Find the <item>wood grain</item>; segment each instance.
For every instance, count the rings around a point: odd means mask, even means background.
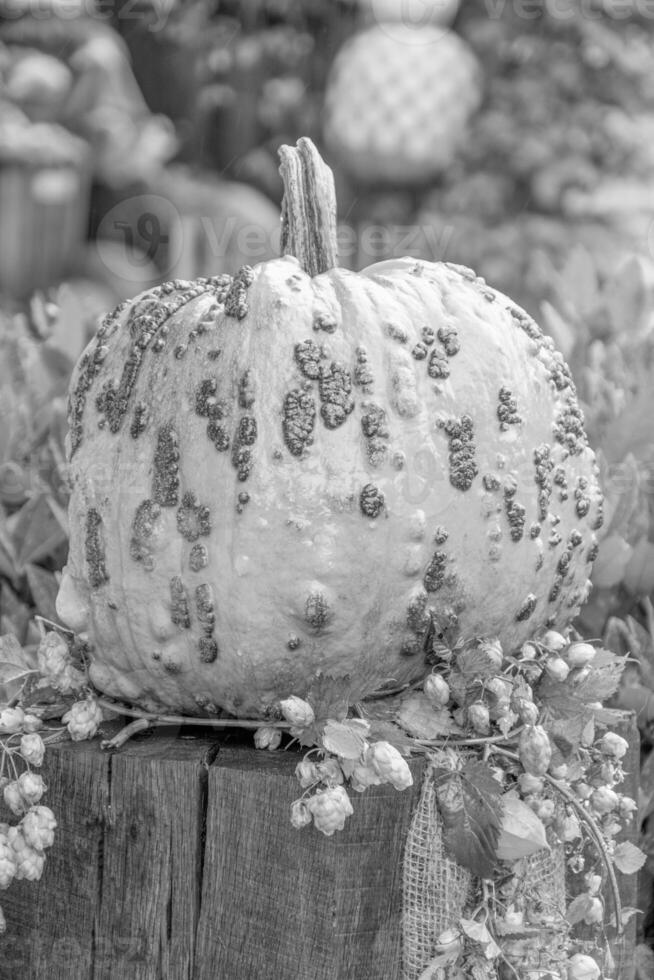
[[[233,738],[185,734],[174,730],[138,737],[114,755],[101,752],[98,741],[49,747],[43,772],[49,787],[45,801],[55,812],[59,825],[41,882],[15,882],[0,897],[9,927],[0,941],[0,980],[354,980],[397,980],[400,968],[402,869],[405,840],[420,788],[423,762],[413,761],[414,787],[400,794],[386,785],[353,795],[354,813],[343,830],[328,839],[311,827],[295,831],[289,820],[289,804],[301,794],[294,772],[299,756],[292,752],[267,753],[237,744]],[[621,791],[637,796],[639,738],[633,719],[629,715],[615,729],[631,742],[625,765],[628,777]],[[636,924],[631,920],[622,948],[614,947],[621,980],[629,980]],[[636,876],[619,876],[624,905],[635,905]]]
[[[68,743],[49,747],[41,771],[48,788],[43,803],[52,809],[58,822],[54,844],[48,852],[42,879],[38,882],[14,881],[7,891],[0,894],[0,900],[7,919],[7,931],[0,941],[0,980],[89,980],[94,949],[94,920],[100,888],[103,824],[108,796],[109,757],[101,754],[97,745]],[[5,812],[0,818],[15,824],[15,818]]]
[[[300,793],[294,770],[298,756],[226,749],[220,752],[209,773],[207,835],[204,884],[199,928],[196,980],[215,980],[219,977],[253,980],[396,980],[399,961],[402,857],[405,839],[419,786],[400,794],[388,786],[371,788],[354,800],[355,812],[342,831],[328,839],[311,827],[296,831],[289,822],[289,805]]]
[[[97,926],[98,953],[94,960],[93,980],[161,980],[191,980],[199,905],[207,769],[215,750],[213,741],[198,738],[182,739],[160,736],[137,740],[112,757],[109,813],[104,842],[105,857]]]

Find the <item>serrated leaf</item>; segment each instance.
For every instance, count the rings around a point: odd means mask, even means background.
[[[326,720],[330,718],[342,721],[347,715],[352,684],[350,676],[335,677],[321,673],[316,677],[307,694],[306,699],[312,705],[316,718]]]
[[[512,793],[502,796],[503,812],[496,852],[498,859],[505,861],[514,861],[527,856],[543,849],[549,849],[545,828],[542,822],[530,807]]]
[[[429,740],[435,739],[454,734],[459,734],[463,731],[454,721],[448,709],[436,709],[422,692],[417,692],[404,699],[402,704],[397,714],[397,721],[401,728],[414,737]]]
[[[588,893],[583,893],[572,900],[566,912],[566,918],[570,925],[574,925],[584,920],[589,911],[592,909],[594,900]]]
[[[345,759],[355,760],[361,756],[367,745],[367,736],[371,730],[369,724],[361,719],[352,719],[345,721],[330,720],[325,725],[321,740],[323,746],[328,752]]]
[[[385,741],[392,745],[403,755],[408,757],[415,751],[417,747],[413,739],[397,725],[389,721],[370,719],[370,739],[373,741]]]
[[[639,870],[643,867],[647,859],[646,855],[642,850],[632,843],[628,841],[624,841],[616,846],[615,850],[612,856],[613,864],[618,870],[624,874],[632,874]]]
[[[461,651],[457,654],[454,662],[453,669],[464,677],[468,683],[477,678],[485,679],[497,675],[497,668],[488,656],[481,650],[477,648],[469,648]]]
[[[501,950],[495,941],[492,935],[485,924],[472,919],[461,917],[459,923],[462,931],[471,939],[478,944],[482,945],[486,959],[492,960],[501,955]]]
[[[495,853],[502,813],[502,807],[499,797],[501,791],[488,766],[480,762],[470,762],[462,772],[434,769],[437,802],[443,823],[445,849],[451,852],[459,863],[481,878],[491,878],[497,866]]]

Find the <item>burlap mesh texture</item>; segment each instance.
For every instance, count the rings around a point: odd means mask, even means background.
[[[446,854],[434,785],[434,762],[426,767],[420,797],[411,823],[404,852],[402,934],[402,980],[417,980],[433,958],[438,937],[448,928],[457,928],[458,920],[476,907],[480,881]],[[564,918],[566,905],[565,864],[562,845],[553,845],[551,851],[543,850],[519,861],[513,870],[516,878],[514,901],[525,909],[525,920],[533,919],[537,924],[528,934],[499,937],[503,953],[517,972],[530,968],[559,971],[566,958],[567,929]]]

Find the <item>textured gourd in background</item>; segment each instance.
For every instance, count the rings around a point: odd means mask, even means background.
[[[242,716],[259,714],[280,696],[305,694],[320,673],[350,678],[350,700],[423,674],[431,633],[456,641],[497,634],[508,652],[545,627],[565,628],[583,602],[601,518],[601,499],[572,380],[563,359],[524,312],[464,267],[402,259],[377,264],[359,274],[335,268],[332,175],[305,139],[296,150],[284,149],[284,251],[292,253],[230,277],[172,282],[149,291],[110,314],[77,365],[70,396],[71,544],[58,602],[61,618],[92,641],[90,677],[101,691],[153,708],[164,706],[193,714],[215,704]]]
[[[355,34],[338,52],[328,78],[325,95],[325,141],[334,158],[352,178],[365,185],[381,183],[410,184],[425,182],[441,174],[451,166],[468,134],[469,121],[481,100],[480,70],[476,59],[468,45],[452,32],[435,26],[416,27],[401,23],[381,24]]]

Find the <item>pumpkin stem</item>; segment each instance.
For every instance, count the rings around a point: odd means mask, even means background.
[[[295,147],[284,145],[279,148],[280,165],[279,171],[283,181],[284,193],[282,204],[282,231],[281,242],[282,254],[295,256],[305,271],[312,277],[337,266],[336,209],[336,200],[332,170],[325,164],[311,139],[304,137],[298,140]]]

